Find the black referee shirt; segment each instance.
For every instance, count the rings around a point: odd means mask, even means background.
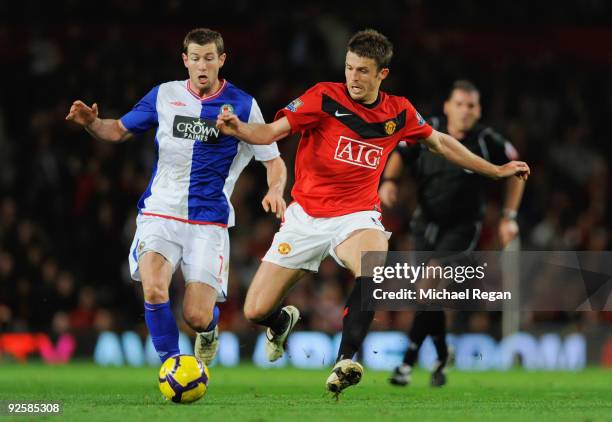
[[[418,201],[422,217],[426,220],[445,225],[469,221],[476,221],[482,219],[485,204],[484,197],[485,190],[489,179],[459,167],[449,162],[440,156],[429,151],[424,145],[418,144],[409,146],[401,142],[398,149],[401,154],[403,161],[413,172],[418,182]],[[476,124],[461,141],[464,146],[474,153],[494,164],[501,165],[518,158],[518,154],[512,144],[498,133],[489,127]],[[432,117],[430,121],[431,126],[438,131],[448,133],[446,117]]]

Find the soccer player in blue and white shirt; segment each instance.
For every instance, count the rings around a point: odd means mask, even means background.
[[[162,361],[178,353],[178,330],[169,302],[169,286],[173,272],[180,263],[186,283],[183,311],[184,320],[198,333],[194,353],[208,365],[217,352],[219,309],[215,304],[226,300],[227,293],[229,248],[228,227],[234,226],[234,212],[229,199],[238,176],[253,156],[266,166],[269,189],[262,202],[264,209],[282,217],[286,207],[283,196],[286,179],[286,168],[276,145],[252,146],[232,136],[225,136],[215,127],[218,113],[232,112],[245,121],[265,123],[255,99],[219,76],[219,71],[226,58],[221,33],[199,27],[189,32],[184,40],[182,57],[189,74],[189,80],[167,82],[155,87],[136,104],[133,109],[118,120],[99,118],[97,104],[90,107],[79,101],[74,102],[66,119],[82,125],[95,139],[119,143],[156,126],[155,143],[157,158],[149,185],[138,203],[137,229],[129,255],[132,279],[143,281],[145,319],[155,347]]]

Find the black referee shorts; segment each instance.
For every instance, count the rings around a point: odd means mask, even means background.
[[[430,221],[420,218],[416,218],[411,221],[411,229],[416,251],[420,257],[434,258],[445,261],[449,264],[453,263],[458,264],[459,262],[466,263],[466,259],[477,246],[481,231],[481,221],[462,222],[453,224],[442,224]]]

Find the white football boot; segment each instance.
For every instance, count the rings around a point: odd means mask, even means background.
[[[348,387],[358,384],[362,378],[364,370],[361,364],[350,359],[343,359],[335,364],[331,374],[326,381],[326,389],[337,397],[342,391]]]
[[[219,329],[217,324],[214,329],[208,332],[198,333],[197,334],[194,346],[194,355],[198,358],[205,364],[208,366],[212,362],[216,355],[218,350],[219,344],[218,337],[219,339]]]
[[[266,340],[265,349],[266,355],[269,361],[273,362],[279,359],[284,353],[288,336],[298,321],[300,316],[299,310],[294,306],[289,305],[282,308],[282,312],[287,312],[289,319],[286,329],[281,334],[274,334],[270,328],[267,329],[266,334]]]

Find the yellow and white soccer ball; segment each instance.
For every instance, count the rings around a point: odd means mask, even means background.
[[[209,371],[206,365],[193,355],[176,355],[167,359],[162,365],[159,374],[159,383],[160,391],[166,399],[178,403],[190,403],[198,400],[206,394],[209,380]]]

